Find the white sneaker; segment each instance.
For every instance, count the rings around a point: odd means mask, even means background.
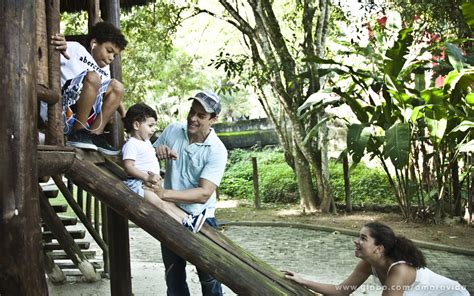
[[[198,233],[204,224],[206,219],[205,213],[206,215],[206,210],[203,211],[203,212],[198,215],[194,215],[190,214],[185,216],[182,222],[182,225],[186,227],[192,231],[194,233]]]

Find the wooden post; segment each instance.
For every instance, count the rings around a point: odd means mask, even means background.
[[[344,185],[345,192],[346,210],[348,212],[352,212],[352,200],[350,186],[349,166],[348,158],[347,156],[347,152],[344,152],[343,159],[343,165]]]
[[[89,29],[98,22],[100,21],[100,9],[99,0],[87,0],[88,12],[88,27]]]
[[[64,145],[63,128],[63,123],[61,101],[60,99],[58,102],[48,105],[48,125],[45,143],[52,145]],[[49,70],[48,74],[49,78],[49,90],[56,92],[59,97],[61,92],[60,77],[60,54],[50,42],[48,42],[48,50]],[[46,6],[48,41],[54,33],[55,34],[60,33],[60,29],[59,25],[60,21],[60,9],[59,0],[50,0],[46,2]]]
[[[37,72],[37,84],[49,87],[48,66],[48,41],[50,38],[47,31],[45,0],[41,0],[39,1],[35,1],[36,3],[36,48],[37,56],[36,54]]]
[[[260,205],[259,186],[259,177],[258,172],[257,161],[256,157],[252,157],[253,175],[253,182],[254,200],[254,204],[256,209],[260,209]]]
[[[129,235],[128,220],[107,206],[106,210],[107,214],[107,226],[109,253],[109,261],[111,292],[112,295],[132,295],[129,240]],[[120,0],[105,1],[105,8],[102,14],[106,20],[120,28]],[[119,148],[123,146],[124,138],[123,126],[120,118],[118,112],[114,112],[112,119],[111,138],[113,146]],[[112,77],[120,81],[122,80],[121,63],[120,53],[110,66]]]
[[[53,283],[62,283],[66,281],[66,277],[64,273],[60,267],[56,264],[51,256],[47,252],[43,251],[44,265],[47,276],[48,274],[48,279]]]
[[[47,295],[48,291],[44,272],[42,254],[42,242],[37,184],[37,149],[38,137],[36,127],[36,67],[35,62],[36,36],[36,6],[35,1],[17,0],[4,0],[1,5],[0,14],[1,23],[0,28],[0,67],[2,74],[0,81],[0,232],[0,295]]]

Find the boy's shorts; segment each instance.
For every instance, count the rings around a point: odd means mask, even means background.
[[[76,107],[75,103],[79,100],[83,85],[83,81],[88,71],[85,71],[80,74],[74,78],[67,81],[62,88],[62,107],[64,119],[64,134],[67,134],[71,131],[75,121]],[[109,85],[111,80],[108,80],[104,82],[103,81],[97,93],[95,102],[93,105],[85,126],[90,129],[90,127],[97,116],[101,111],[103,102],[103,98]]]
[[[142,197],[144,197],[144,190],[142,186],[143,185],[143,181],[139,179],[129,178],[123,181],[127,187],[129,187],[132,191],[136,193]]]

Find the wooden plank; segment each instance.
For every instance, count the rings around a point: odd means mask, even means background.
[[[65,171],[69,169],[75,156],[75,152],[65,151],[56,151],[48,150],[50,151],[40,150],[37,155],[38,165],[38,176],[41,177],[61,174],[65,172]]]
[[[84,239],[85,237],[86,232],[83,230],[68,230],[69,233],[73,239]],[[46,240],[51,241],[49,240],[55,239],[55,237],[51,231],[44,231],[42,234],[43,239]]]
[[[67,211],[67,207],[69,207],[65,204],[60,204],[62,205],[52,205],[53,208],[56,213],[63,213]]]
[[[68,255],[62,250],[55,250],[47,253],[55,260],[62,260],[69,259]],[[82,253],[86,259],[92,259],[96,257],[96,251],[92,250],[83,250]]]
[[[15,0],[2,1],[0,12],[1,25],[0,34],[0,65],[2,78],[0,82],[0,157],[1,161],[0,172],[0,295],[47,295],[48,291],[43,266],[37,185],[38,178],[37,173],[36,153],[38,136],[36,128],[36,72],[35,58],[36,40],[35,32],[36,20],[36,1]]]
[[[69,226],[78,224],[77,223],[77,219],[76,217],[62,216],[58,215],[59,218],[61,222],[64,226]]]
[[[62,250],[63,248],[60,243],[54,242],[48,242],[43,244],[43,247],[45,251]],[[89,249],[90,245],[90,242],[75,242],[75,244],[80,250],[85,249]],[[83,255],[84,259],[87,259],[84,257]],[[77,267],[77,264],[76,265]]]
[[[239,295],[313,295],[310,291],[295,283],[283,278],[282,274],[256,258],[241,250],[237,249],[223,238],[219,240],[215,236],[222,235],[217,232],[207,233],[209,237],[201,233],[195,234],[189,231],[163,211],[151,205],[130,191],[120,180],[102,172],[90,162],[76,160],[67,176],[117,212],[130,220],[153,236],[184,259],[191,262],[199,268],[207,272],[226,285]]]

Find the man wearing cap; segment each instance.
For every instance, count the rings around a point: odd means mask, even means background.
[[[227,151],[224,145],[211,127],[216,121],[221,108],[220,99],[216,94],[206,91],[201,91],[191,98],[192,104],[187,117],[187,123],[177,123],[169,125],[163,132],[154,144],[159,159],[166,159],[166,172],[162,189],[153,189],[163,200],[174,202],[181,208],[189,213],[198,214],[205,210],[206,223],[217,228],[215,216],[216,190],[223,176],[227,159]],[[185,296],[190,295],[186,280],[186,261],[174,253],[162,244],[162,255],[166,270],[165,277],[167,285],[167,295]],[[221,284],[211,276],[198,269],[198,273],[203,295],[222,295]]]

